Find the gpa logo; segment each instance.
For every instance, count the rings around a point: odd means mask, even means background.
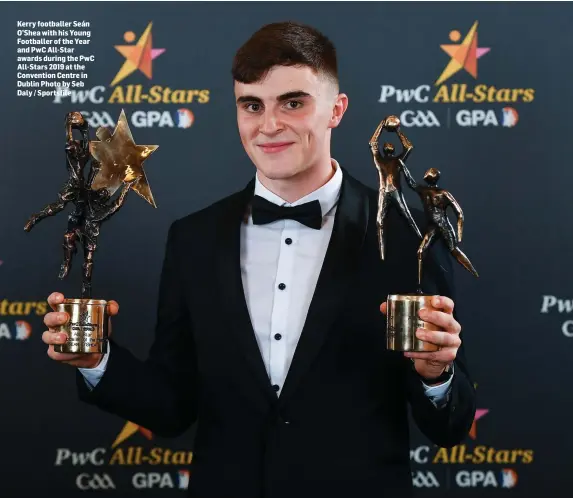
[[[501,115],[501,124],[503,127],[507,127],[511,128],[517,124],[519,117],[517,112],[514,108],[508,107],[503,107]]]
[[[177,483],[178,489],[187,489],[189,482],[189,471],[185,470],[180,470],[174,478],[169,472],[158,473],[158,472],[143,473],[145,472],[139,472],[133,475],[132,480],[132,484],[135,489],[152,489],[175,488]]]
[[[471,487],[488,488],[486,487],[503,488],[508,489],[516,486],[518,479],[517,474],[513,469],[504,468],[500,472],[475,470],[473,471],[463,470],[458,472],[455,478],[456,484],[460,487],[468,488]]]
[[[12,326],[7,323],[0,322],[0,339],[12,339],[21,341],[26,340],[31,336],[32,328],[30,324],[27,321],[19,320],[14,322]]]
[[[491,110],[475,109],[471,110],[465,109],[458,111],[455,118],[457,124],[461,127],[503,127],[512,128],[517,124],[519,117],[517,111],[511,107],[505,107],[499,111]]]
[[[502,469],[501,474],[501,488],[512,488],[516,485],[518,480],[517,473],[512,469]]]

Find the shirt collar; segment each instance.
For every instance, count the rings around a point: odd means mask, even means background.
[[[271,202],[280,206],[295,206],[315,200],[319,201],[323,216],[329,213],[337,203],[340,195],[343,174],[339,164],[335,159],[331,158],[332,167],[335,169],[335,173],[329,181],[321,187],[292,203],[289,203],[266,188],[260,181],[257,174],[255,177],[255,185],[254,194],[262,197]]]

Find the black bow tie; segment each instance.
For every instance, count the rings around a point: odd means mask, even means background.
[[[322,225],[322,214],[320,202],[316,200],[292,207],[280,206],[273,203],[260,196],[256,195],[252,201],[252,218],[255,225],[265,224],[282,219],[293,219],[313,229],[320,229]]]

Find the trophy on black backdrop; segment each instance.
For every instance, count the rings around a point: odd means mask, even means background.
[[[422,236],[411,214],[402,193],[400,172],[403,171],[407,178],[411,176],[405,164],[405,160],[414,147],[399,129],[399,119],[391,116],[380,123],[371,138],[369,143],[379,176],[379,193],[377,218],[378,240],[381,259],[385,260],[385,242],[384,223],[388,209],[392,203],[405,218],[410,226],[421,240]],[[404,150],[398,155],[394,155],[394,146],[389,142],[383,143],[383,154],[379,152],[378,145],[379,137],[383,130],[393,131],[398,135]]]
[[[439,347],[416,338],[416,329],[439,330],[436,326],[419,318],[418,313],[421,308],[433,309],[431,302],[434,295],[424,293],[422,286],[423,263],[429,247],[441,237],[456,260],[474,276],[479,277],[477,272],[467,257],[458,246],[462,239],[464,216],[461,208],[451,193],[437,186],[441,173],[435,168],[428,169],[424,176],[427,186],[418,185],[407,168],[404,161],[413,147],[400,130],[400,120],[395,116],[387,116],[379,125],[369,143],[379,175],[380,182],[377,224],[378,228],[381,259],[384,259],[384,220],[390,199],[394,201],[399,210],[415,233],[422,239],[417,252],[418,260],[418,283],[416,291],[409,294],[392,294],[387,297],[387,349],[399,351],[435,351]],[[402,171],[408,184],[420,197],[426,219],[426,229],[423,238],[409,211],[401,191],[400,180]],[[378,150],[378,141],[382,131],[395,132],[399,137],[404,149],[400,156],[394,156],[394,148],[391,143],[384,143],[382,156]],[[449,221],[446,210],[451,206],[457,216],[457,236]]]
[[[71,112],[66,115],[66,155],[69,178],[58,194],[58,200],[46,206],[39,212],[31,216],[23,229],[28,232],[41,220],[59,213],[71,202],[75,207],[68,217],[68,225],[63,244],[64,257],[58,278],[63,279],[69,274],[74,256],[77,252],[77,244],[82,245],[84,258],[81,298],[64,300],[58,307],[58,311],[68,313],[70,318],[67,323],[59,327],[58,331],[65,332],[68,338],[67,343],[53,346],[57,353],[105,353],[107,349],[108,324],[107,301],[92,298],[92,275],[97,241],[102,223],[107,220],[123,206],[128,192],[132,189],[153,206],[156,207],[143,167],[144,161],[157,149],[158,145],[136,145],[131,134],[125,114],[122,110],[113,134],[105,127],[101,127],[95,132],[100,141],[89,141],[89,125],[80,112]],[[73,130],[78,130],[82,140],[74,140]],[[117,190],[121,190],[116,199],[112,199]]]

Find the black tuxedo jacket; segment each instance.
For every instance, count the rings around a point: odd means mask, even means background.
[[[421,382],[402,353],[389,351],[385,347],[385,318],[378,308],[390,293],[406,293],[416,291],[418,238],[395,209],[389,211],[387,223],[387,256],[383,263],[379,257],[376,226],[377,192],[363,185],[345,172],[332,236],[300,340],[279,398],[272,388],[251,325],[240,274],[240,228],[254,190],[254,180],[245,189],[174,223],[169,231],[160,285],[156,337],[148,358],[144,363],[114,341],[105,375],[91,392],[78,372],[77,385],[82,400],[141,425],[162,436],[177,436],[197,422],[189,487],[191,498],[296,498],[403,497],[410,495],[408,403],[419,429],[436,444],[448,447],[459,443],[469,431],[475,412],[475,392],[464,361],[463,346],[458,353],[448,406],[438,410],[426,396]],[[454,297],[451,258],[443,244],[436,244],[426,262],[426,291]]]

